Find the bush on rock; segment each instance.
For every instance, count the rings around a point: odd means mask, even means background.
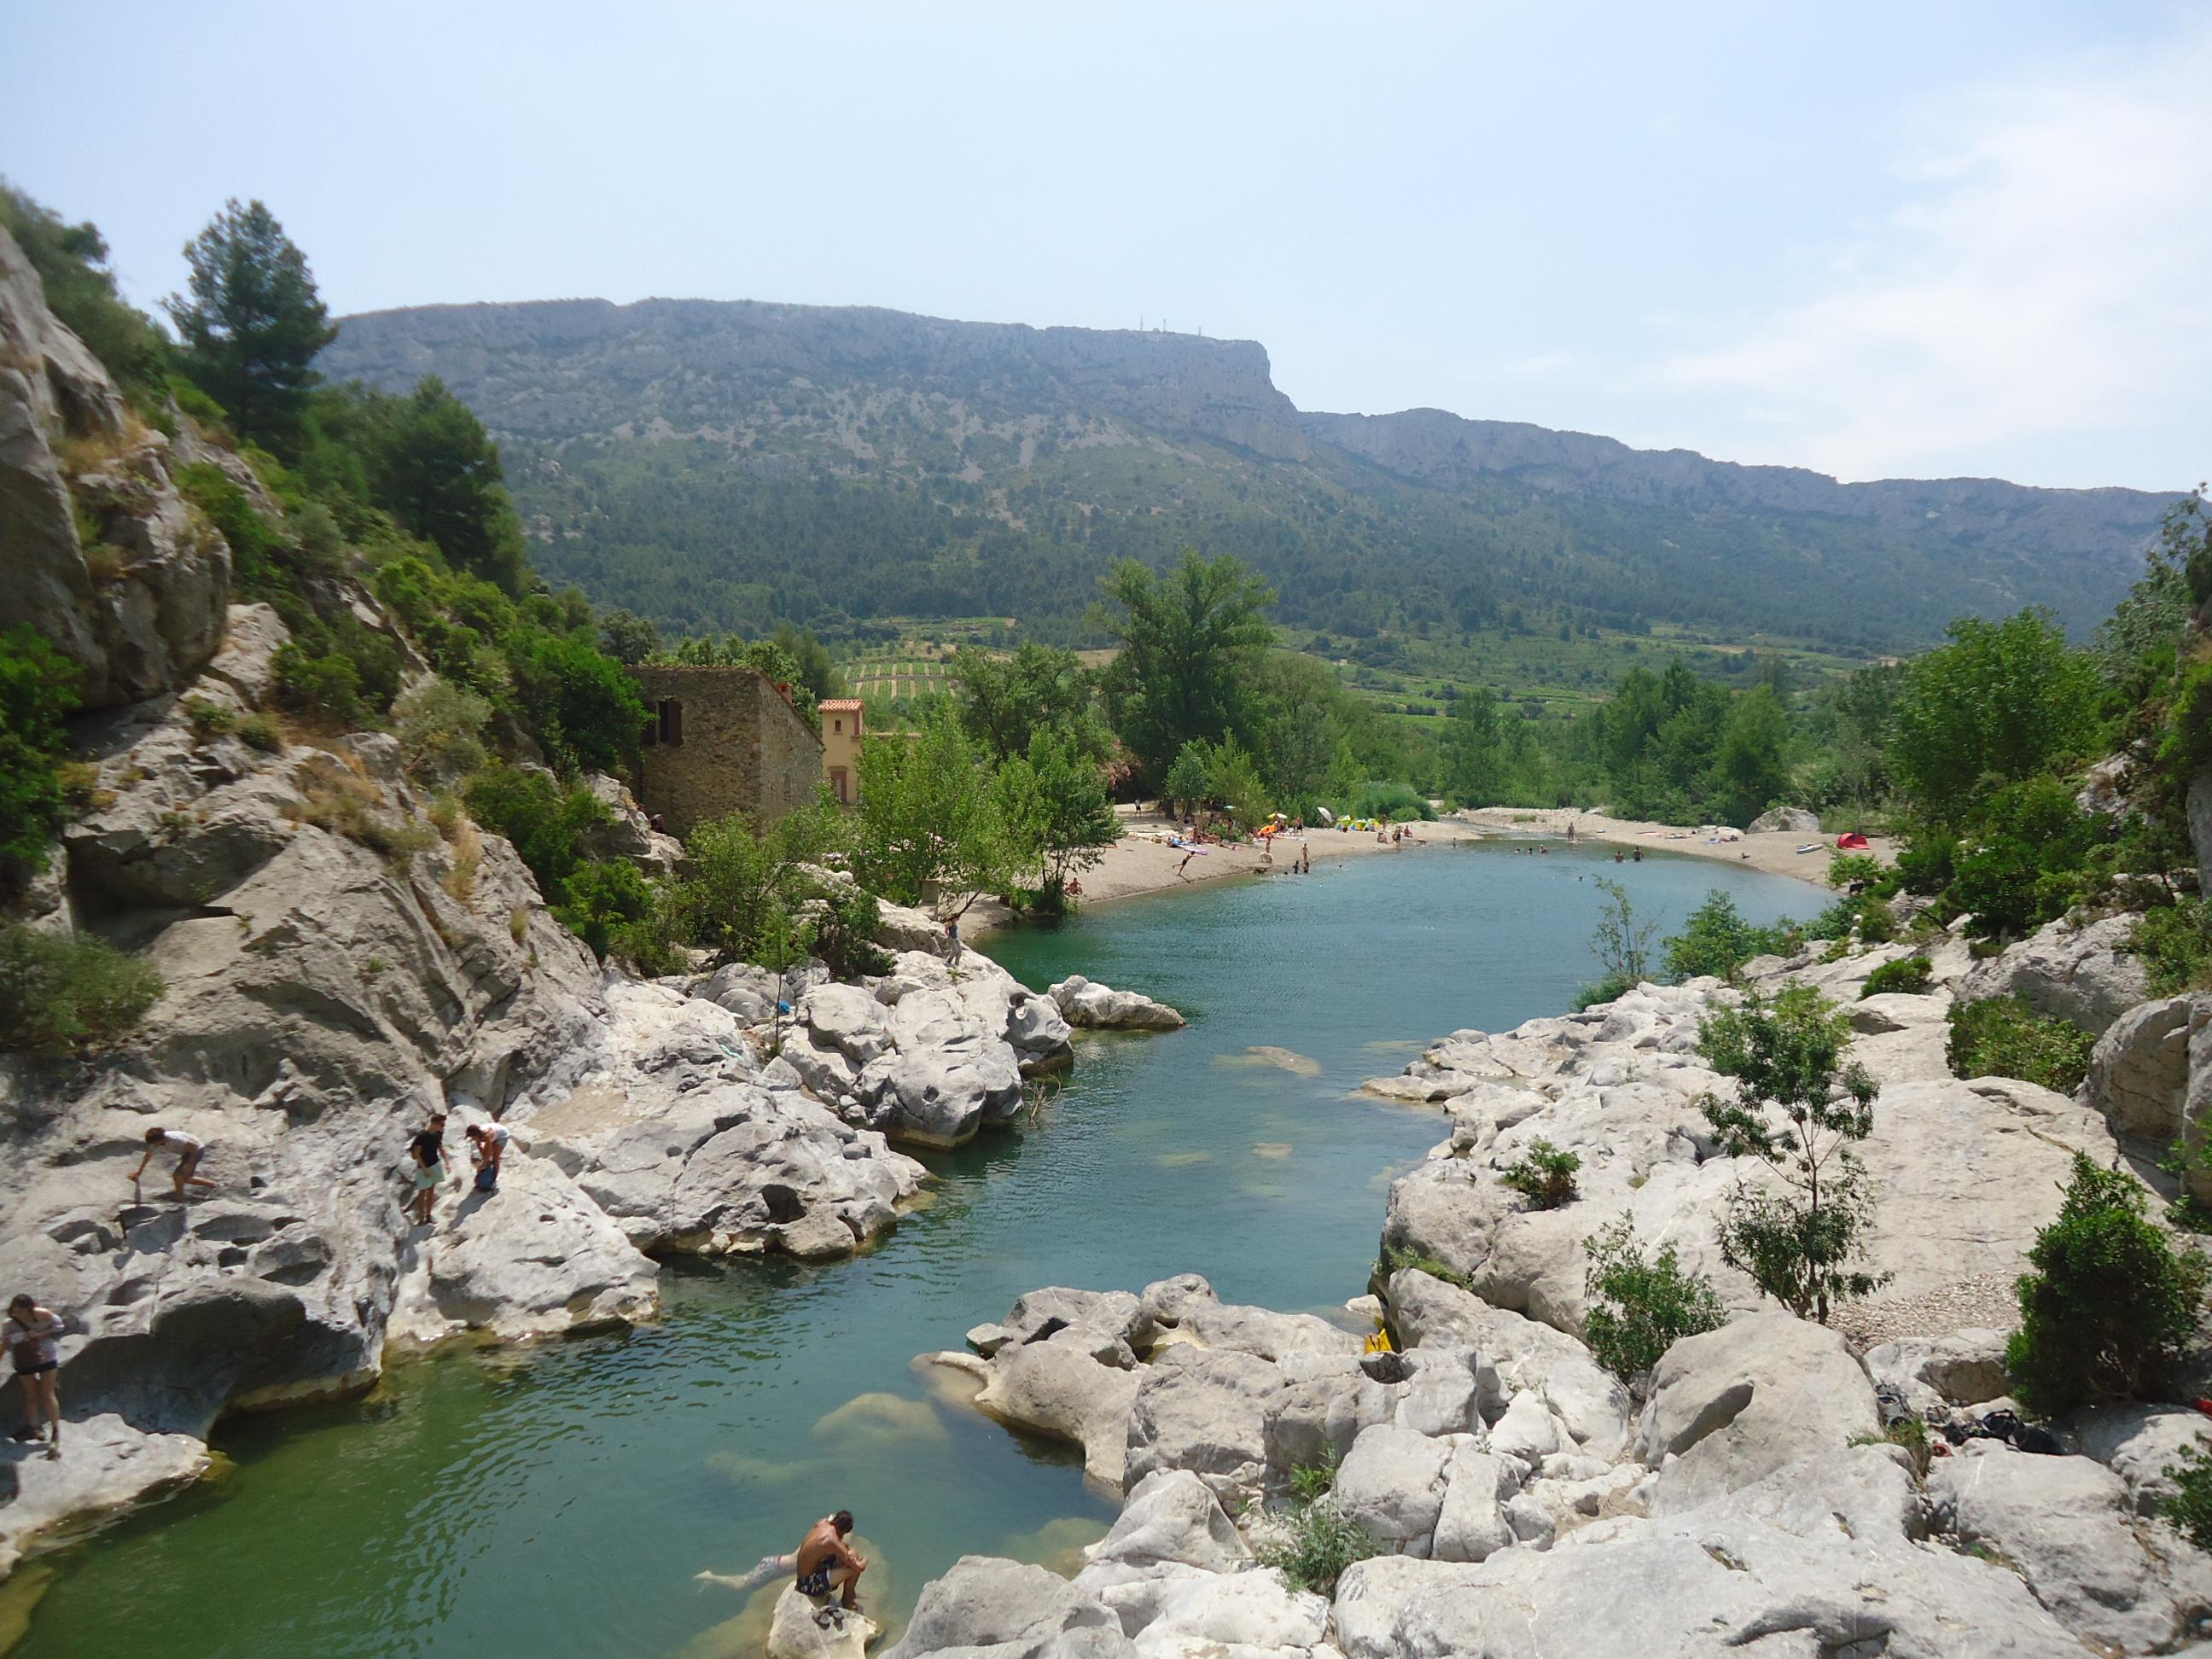
[[[151,965],[92,936],[53,934],[16,925],[0,929],[0,1048],[55,1059],[111,1045],[127,1034],[160,997],[164,988],[161,975]]]
[[[1646,1258],[1630,1218],[1624,1218],[1584,1241],[1589,1263],[1585,1284],[1592,1303],[1584,1320],[1583,1338],[1595,1359],[1626,1383],[1650,1370],[1677,1340],[1717,1328],[1725,1322],[1726,1311],[1709,1279],[1682,1268],[1673,1244],[1663,1245],[1655,1257]]]
[[[1962,1079],[1997,1075],[2031,1083],[2063,1093],[2071,1093],[2084,1079],[2096,1038],[2067,1021],[2039,1016],[2018,996],[1986,998],[1952,1006],[1946,1059],[1954,1074]]]
[[[1729,1155],[1757,1158],[1778,1178],[1779,1191],[1738,1181],[1720,1231],[1723,1259],[1796,1314],[1826,1322],[1832,1297],[1869,1295],[1887,1279],[1856,1265],[1873,1203],[1863,1167],[1848,1147],[1871,1134],[1875,1084],[1863,1069],[1842,1059],[1852,1033],[1848,1017],[1811,988],[1800,986],[1711,1013],[1700,1024],[1698,1049],[1712,1070],[1738,1081],[1733,1102],[1707,1094],[1698,1103]]]
[[[2016,1283],[2023,1324],[2008,1345],[2006,1360],[2020,1399],[2039,1413],[2055,1415],[2094,1398],[2141,1398],[2171,1367],[2196,1329],[2210,1263],[2193,1247],[2177,1251],[2165,1232],[2146,1215],[2147,1190],[2125,1171],[2103,1169],[2077,1152],[2059,1218],[2039,1232],[2029,1256],[2033,1269]]]
[[[1500,1173],[1504,1184],[1526,1196],[1532,1209],[1544,1211],[1560,1208],[1578,1196],[1576,1176],[1583,1162],[1577,1154],[1557,1148],[1547,1139],[1533,1140],[1525,1157]]]

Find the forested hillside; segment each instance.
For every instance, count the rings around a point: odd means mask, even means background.
[[[787,619],[837,635],[884,617],[1017,617],[1028,637],[1076,641],[1109,559],[1126,554],[1158,565],[1188,544],[1243,557],[1279,591],[1280,621],[1352,639],[1683,623],[1879,652],[1928,644],[1952,617],[2047,605],[2075,632],[2093,627],[2129,586],[2170,496],[2125,490],[2051,491],[1979,479],[1842,486],[1818,474],[1630,450],[1610,441],[1422,411],[1379,417],[1301,415],[1273,386],[1259,346],[1189,337],[945,322],[884,311],[716,302],[576,301],[401,310],[347,319],[319,367],[396,392],[435,374],[499,436],[541,570],[678,631],[761,631]]]

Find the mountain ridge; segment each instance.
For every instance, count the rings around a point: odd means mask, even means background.
[[[1282,591],[1285,619],[1351,634],[1582,622],[1637,629],[1657,619],[1819,638],[1869,651],[1927,641],[1954,614],[2048,604],[2078,631],[2094,623],[2130,582],[2172,496],[2114,487],[2067,490],[1978,479],[1841,482],[1808,469],[1717,461],[1690,450],[1642,451],[1603,436],[1418,409],[1375,416],[1301,410],[1275,384],[1263,344],[1192,335],[951,320],[881,308],[743,301],[576,299],[398,308],[343,318],[323,371],[393,392],[436,373],[508,446],[511,477],[550,574],[685,628],[887,614],[1008,614],[1069,635],[1108,556],[1166,557],[1185,542],[1240,553]]]

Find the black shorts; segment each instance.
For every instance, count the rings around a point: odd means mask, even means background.
[[[830,1565],[826,1564],[811,1572],[799,1577],[796,1581],[796,1590],[803,1596],[817,1597],[828,1595],[831,1589]]]
[[[34,1376],[58,1370],[58,1360],[50,1360],[27,1366],[20,1364],[15,1368],[16,1375],[23,1376]]]

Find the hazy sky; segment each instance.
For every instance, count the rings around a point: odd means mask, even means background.
[[[2212,468],[2212,4],[1506,5],[1013,5],[122,4],[106,0],[15,0],[0,9],[0,172],[61,211],[100,223],[131,296],[149,305],[181,283],[180,245],[229,196],[264,198],[307,250],[334,313],[440,301],[670,295],[879,305],[951,317],[1115,328],[1152,323],[1262,341],[1279,385],[1302,408],[1381,411],[1423,404],[1863,477],[1994,474],[2039,483],[2185,488]]]

